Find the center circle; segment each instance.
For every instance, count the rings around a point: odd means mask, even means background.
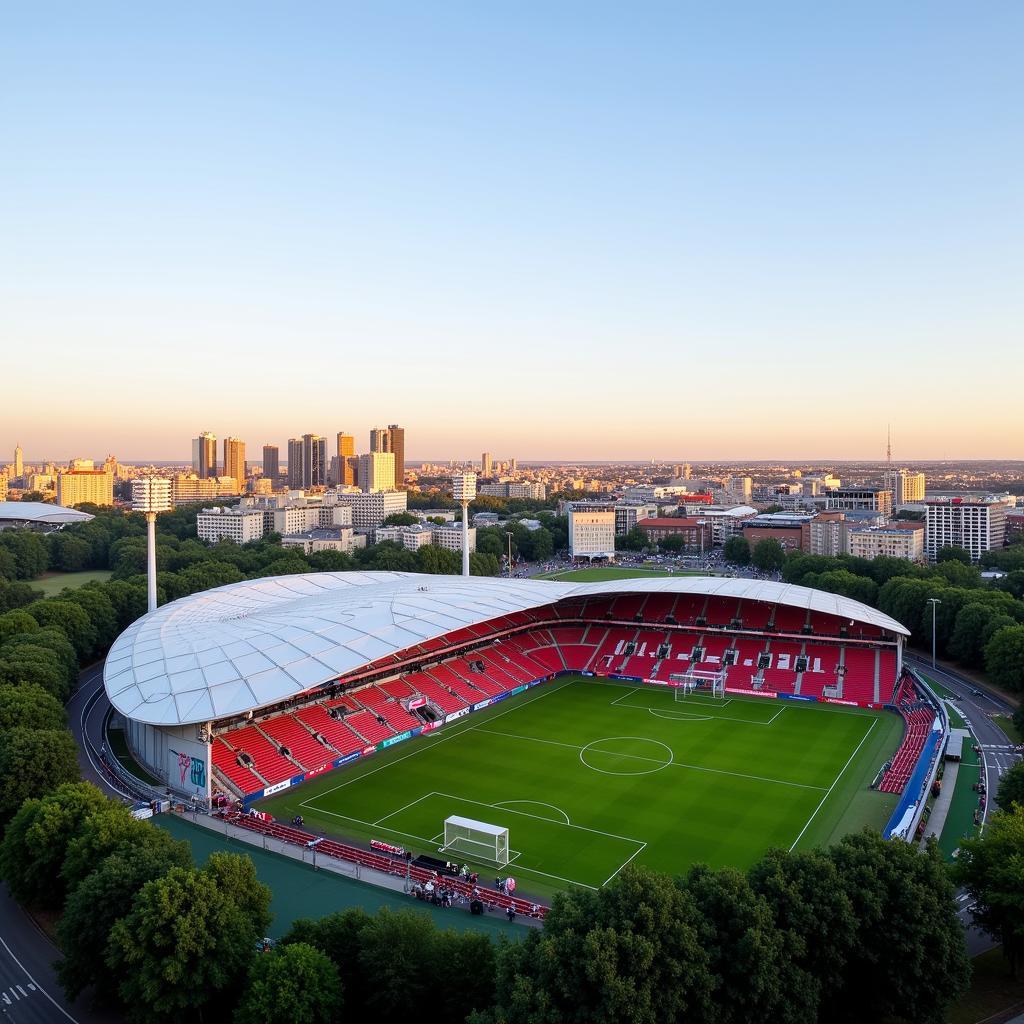
[[[664,743],[646,737],[626,736],[612,736],[592,741],[581,749],[579,755],[581,762],[590,769],[604,774],[622,776],[640,776],[660,771],[672,764],[674,759],[671,749]]]

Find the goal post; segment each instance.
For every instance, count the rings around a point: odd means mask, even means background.
[[[678,702],[684,701],[696,693],[724,699],[726,673],[725,669],[717,671],[698,670],[694,669],[683,673],[670,675],[670,684],[673,688],[674,700]]]
[[[444,819],[444,844],[438,851],[448,853],[453,852],[469,858],[491,862],[499,866],[506,866],[509,861],[509,830],[505,827],[460,816],[454,815]]]

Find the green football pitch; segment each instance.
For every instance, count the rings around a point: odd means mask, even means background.
[[[882,826],[897,800],[869,789],[869,783],[899,743],[902,721],[891,713],[790,701],[695,695],[676,700],[674,691],[574,677],[564,677],[262,802],[261,807],[283,820],[301,813],[308,829],[359,840],[379,839],[436,856],[443,843],[444,819],[455,814],[509,829],[508,871],[528,890],[543,894],[575,884],[598,889],[632,861],[676,874],[695,862],[746,867],[769,847],[804,848],[825,843],[863,824]],[[497,865],[482,854],[468,861],[481,872],[493,872]],[[464,850],[451,859],[467,860]]]

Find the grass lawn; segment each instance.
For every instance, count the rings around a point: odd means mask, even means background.
[[[1003,731],[1011,742],[1016,744],[1020,744],[1024,743],[1024,736],[1014,723],[1011,716],[1000,714],[991,715],[991,720]]]
[[[684,570],[651,569],[639,567],[598,566],[586,568],[562,570],[536,578],[564,581],[595,582],[617,579],[661,577],[706,576],[703,572]]]
[[[94,581],[105,582],[110,579],[112,572],[108,570],[88,570],[79,572],[55,572],[47,573],[38,579],[30,581],[31,588],[43,591],[45,597],[49,597],[59,594],[64,588],[77,588]]]
[[[960,843],[965,836],[974,836],[977,830],[973,822],[973,814],[978,805],[979,794],[972,789],[973,785],[978,782],[981,769],[979,757],[974,751],[970,743],[965,743],[952,799],[939,841],[939,847],[946,859],[952,861],[954,852],[959,848]]]
[[[879,828],[891,814],[896,798],[868,790],[868,783],[899,743],[903,722],[891,713],[769,699],[693,696],[677,703],[670,690],[564,677],[443,728],[264,801],[260,806],[282,820],[302,813],[307,827],[359,840],[382,839],[435,855],[442,843],[445,818],[457,814],[509,828],[510,870],[526,890],[543,895],[574,884],[599,889],[631,861],[676,874],[694,862],[746,867],[771,846],[806,848],[828,842],[865,823]],[[455,853],[484,872],[496,870],[485,854]]]
[[[119,762],[128,772],[149,785],[163,789],[165,784],[154,777],[134,759],[127,744],[124,731],[120,729],[109,729],[107,733],[107,739],[111,751]]]
[[[522,934],[521,925],[508,923],[503,916],[491,914],[475,917],[462,908],[435,908],[391,890],[322,870],[250,844],[223,836],[175,815],[158,815],[152,821],[190,844],[194,861],[201,867],[212,852],[225,850],[250,856],[254,863],[259,880],[271,887],[273,895],[271,906],[273,918],[269,931],[270,937],[279,938],[287,932],[294,920],[305,917],[316,919],[357,905],[372,914],[384,906],[394,909],[411,909],[428,914],[440,928],[470,929],[516,937]]]
[[[1000,946],[972,959],[973,974],[969,990],[952,1008],[950,1016],[951,1024],[980,1024],[993,1018],[1004,1020],[1014,1012],[1024,1012],[1024,979],[1013,979]]]

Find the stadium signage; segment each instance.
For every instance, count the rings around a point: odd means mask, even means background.
[[[471,709],[472,711],[476,711],[481,710],[489,706],[491,702],[490,697],[473,705]]]
[[[761,691],[754,691],[742,688],[735,688],[725,687],[725,692],[748,696],[752,696],[766,698],[775,698],[779,695],[775,692]]]
[[[821,700],[828,703],[849,706],[859,706],[858,702],[839,698],[827,697],[822,696]]]
[[[783,693],[779,693],[777,696],[781,699],[810,702],[814,702],[818,699],[812,695],[795,694]]]
[[[350,763],[362,756],[362,752],[358,751],[337,758],[333,763],[333,767],[339,767],[342,765]]]
[[[432,731],[440,727],[444,723],[441,721],[434,721],[436,722],[427,723],[417,729],[412,731],[410,735],[416,735]]]
[[[450,713],[445,717],[444,722],[446,724],[465,716],[470,712],[470,708],[466,707],[455,712]]]
[[[390,737],[382,741],[377,745],[376,749],[381,750],[403,741],[411,737],[412,733],[411,731],[407,731],[393,737]]]
[[[373,753],[377,751],[378,747],[373,745],[371,745],[364,748],[361,753],[364,755],[368,755]]]
[[[305,775],[305,778],[308,779],[320,774],[328,770],[333,766],[333,762],[327,762],[318,767],[308,771]]]
[[[288,779],[273,785],[269,786],[264,789],[262,794],[264,797],[272,795],[284,790],[290,787],[292,783],[292,779]]]
[[[413,709],[425,706],[427,703],[427,698],[421,696],[409,700],[407,705],[408,709]]]

